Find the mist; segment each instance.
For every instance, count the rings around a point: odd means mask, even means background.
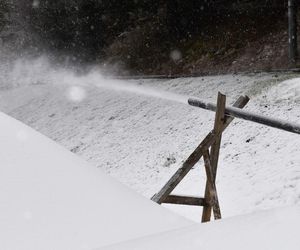
[[[74,99],[81,95],[80,89],[92,86],[103,89],[119,92],[124,92],[158,98],[170,101],[187,104],[188,97],[160,90],[150,87],[141,85],[136,81],[132,82],[113,79],[113,76],[107,76],[107,72],[103,72],[99,65],[90,66],[88,70],[84,73],[79,68],[52,63],[46,56],[41,56],[36,58],[21,58],[11,61],[5,61],[1,60],[0,67],[0,85],[1,89],[9,89],[31,85],[41,85],[45,84],[60,85],[64,85],[72,87]]]

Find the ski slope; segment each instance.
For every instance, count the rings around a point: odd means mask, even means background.
[[[86,163],[86,162],[44,136],[7,115],[0,113],[0,249],[10,250],[73,249],[90,249],[169,230],[188,226],[194,223],[142,197],[97,169]]]

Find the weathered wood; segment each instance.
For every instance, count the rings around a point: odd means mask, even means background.
[[[287,122],[288,121],[273,118],[267,117],[266,116],[243,110],[233,107],[226,107],[225,112],[226,115],[229,116],[239,118],[272,127],[298,134],[300,134],[300,125],[295,123]],[[216,111],[216,105],[214,104],[209,103],[205,103],[200,100],[194,99],[189,99],[188,101],[190,105],[213,111]]]
[[[214,133],[219,135],[214,143],[211,148],[211,153],[210,153],[212,169],[214,178],[215,179],[217,168],[219,156],[220,147],[222,135],[222,128],[225,121],[225,112],[226,100],[226,96],[220,93],[218,93],[217,110],[215,117],[214,129]]]
[[[202,151],[210,147],[212,143],[214,143],[216,135],[212,132],[211,131],[200,144],[188,158],[183,164],[175,173],[171,178],[159,192],[152,197],[152,201],[157,202],[155,203],[161,204],[180,182],[192,168],[200,159],[202,156]]]
[[[222,93],[218,93],[217,108],[215,117],[214,132],[217,134],[219,134],[215,142],[212,146],[211,148],[210,159],[212,171],[213,182],[215,183],[216,176],[217,172],[217,168],[219,156],[220,147],[222,135],[220,132],[225,121],[225,112],[226,100],[226,96],[221,94]],[[202,222],[206,222],[210,221],[211,215],[211,206],[205,206],[203,209],[202,218]],[[206,183],[205,192],[205,196],[203,197],[207,198],[210,194],[209,193],[209,184],[207,179]]]
[[[212,206],[215,220],[220,219],[221,219],[221,213],[218,199],[216,187],[212,170],[212,168],[210,160],[209,151],[207,150],[206,149],[203,153],[204,163],[207,177],[208,183],[208,193],[209,193],[208,197],[204,197],[206,198],[206,202]]]
[[[175,195],[170,195],[162,202],[164,203],[173,204],[184,205],[201,206],[206,206],[208,205],[205,200],[204,198],[196,197],[190,197]]]
[[[192,168],[200,159],[202,156],[202,152],[206,149],[207,149],[214,143],[217,138],[218,134],[216,134],[212,130],[199,145],[183,164],[175,173],[159,192],[152,197],[152,200],[157,203],[160,204],[165,200],[180,182]],[[248,103],[249,99],[247,96],[241,96],[237,101],[235,104],[237,107],[242,108]],[[225,121],[220,133],[224,131],[232,121],[235,118],[231,117],[230,117],[225,120]]]

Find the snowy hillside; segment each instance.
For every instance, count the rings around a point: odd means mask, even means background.
[[[0,249],[12,250],[73,249],[92,249],[118,242],[188,226],[193,223],[142,197],[98,170],[57,144],[26,126],[0,112]]]
[[[0,109],[34,128],[84,158],[97,167],[149,198],[159,190],[204,137],[212,129],[214,113],[185,105],[188,96],[194,96],[204,100],[215,102],[217,91],[221,91],[228,96],[228,103],[232,103],[240,94],[248,94],[251,99],[247,109],[256,112],[300,123],[300,108],[299,104],[300,80],[291,74],[279,74],[228,75],[212,77],[188,78],[169,80],[149,80],[119,81],[105,79],[96,71],[80,76],[67,70],[53,68],[39,58],[40,61],[20,62],[6,74],[0,94]],[[239,120],[235,120],[225,132],[222,144],[217,184],[221,208],[224,217],[228,217],[274,207],[300,204],[300,141],[297,135]],[[193,195],[203,195],[205,177],[202,164],[198,164],[175,192]],[[201,215],[201,208],[170,206],[167,207],[197,221]]]

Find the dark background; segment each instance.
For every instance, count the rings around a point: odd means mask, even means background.
[[[54,1],[40,0],[0,0],[0,25],[2,44],[10,44],[22,49],[26,49],[37,54],[46,52],[58,55],[71,57],[74,63],[99,63],[111,65],[119,64],[120,71],[145,74],[152,73],[180,73],[196,71],[230,71],[235,60],[239,61],[242,54],[252,47],[257,47],[257,43],[270,45],[275,54],[281,53],[284,45],[283,41],[286,37],[287,23],[286,17],[287,7],[286,1],[278,0],[262,0],[258,1],[237,0],[233,1],[219,0],[212,1],[198,0],[167,0],[163,1],[145,0],[130,0],[126,1],[114,0],[58,0]],[[286,61],[282,60],[276,65],[257,65],[253,68],[268,67],[283,67]],[[174,60],[170,55],[173,51],[180,52],[181,58]],[[253,55],[255,62],[259,59],[257,55]],[[277,40],[278,47],[272,43]],[[278,57],[286,57],[284,53]],[[269,61],[274,59],[270,56]]]

